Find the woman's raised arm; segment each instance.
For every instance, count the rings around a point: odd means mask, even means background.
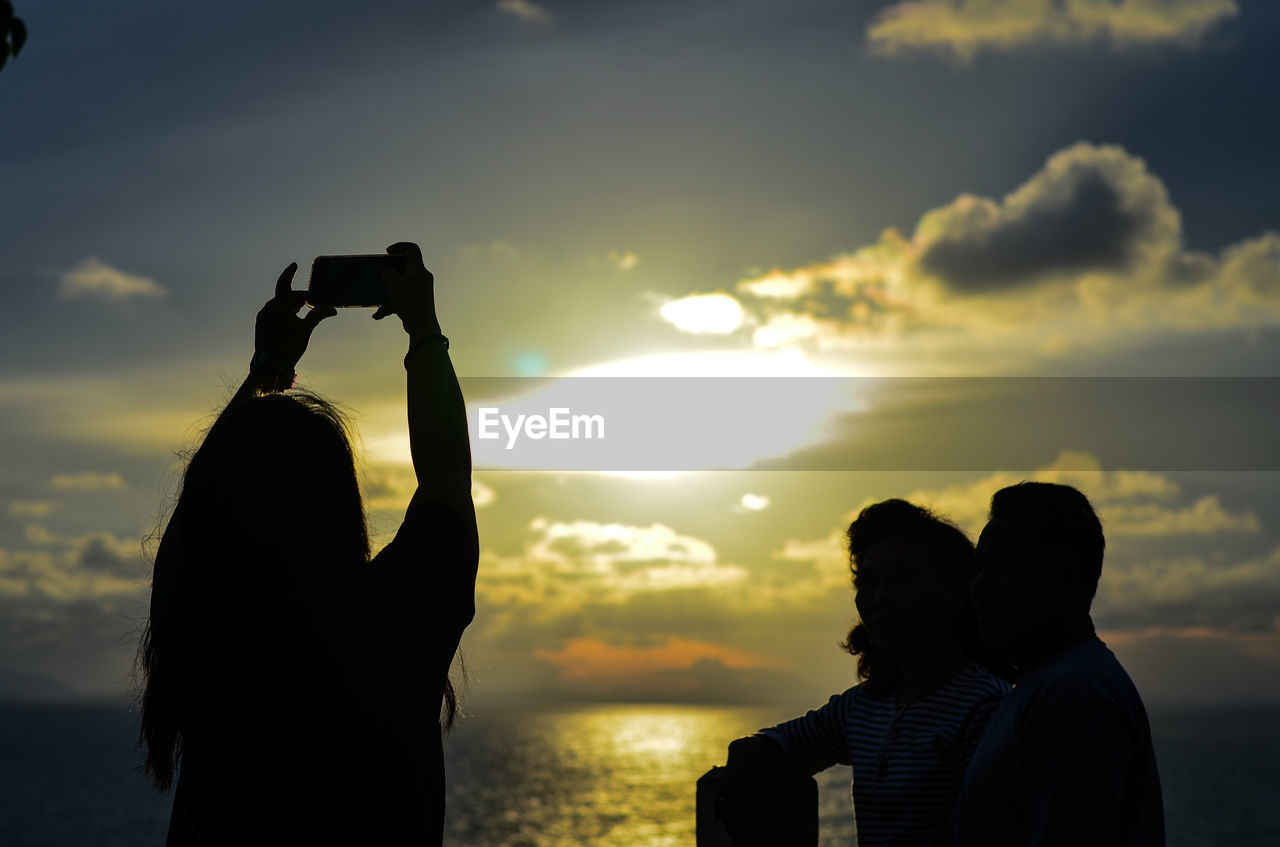
[[[388,248],[389,253],[405,257],[405,273],[385,272],[391,303],[378,309],[373,317],[378,320],[390,314],[398,314],[409,337],[409,351],[405,358],[410,445],[418,486],[405,519],[407,524],[419,512],[446,513],[460,554],[474,567],[479,552],[474,508],[471,497],[471,456],[464,400],[447,351],[448,342],[441,331],[434,304],[434,276],[425,268],[418,245],[403,241]]]

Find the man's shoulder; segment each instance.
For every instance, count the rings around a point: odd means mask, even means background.
[[[1094,637],[1075,645],[1036,670],[1026,681],[1014,687],[1015,696],[1029,707],[1070,711],[1085,707],[1092,709],[1100,704],[1108,704],[1123,711],[1145,710],[1135,685],[1119,661],[1100,639]]]
[[[1083,641],[1067,650],[1047,668],[1049,678],[1053,684],[1060,686],[1065,683],[1074,683],[1077,687],[1089,685],[1108,687],[1117,683],[1129,688],[1133,685],[1130,677],[1112,651],[1101,640],[1094,636]]]

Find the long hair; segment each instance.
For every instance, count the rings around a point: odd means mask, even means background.
[[[150,612],[136,659],[142,674],[139,741],[145,748],[145,773],[158,789],[169,790],[181,760],[184,736],[189,730],[243,711],[244,690],[261,705],[288,696],[300,674],[319,684],[351,643],[356,612],[352,599],[370,555],[368,527],[358,482],[349,424],[335,406],[308,391],[254,395],[227,407],[210,428],[183,472],[180,492],[155,556]],[[445,681],[446,726],[451,725],[458,707],[452,685]]]
[[[974,546],[962,530],[928,509],[900,499],[890,499],[865,507],[847,529],[851,572],[856,592],[860,560],[877,544],[892,539],[907,539],[922,546],[928,562],[941,577],[948,590],[965,593],[973,571]],[[860,621],[850,630],[841,646],[857,659],[857,674],[878,697],[895,689],[901,680],[901,669],[892,653],[874,645],[865,625]],[[1008,669],[988,654],[979,641],[976,617],[971,603],[967,600],[954,621],[955,636],[962,651],[997,675],[1008,677]]]

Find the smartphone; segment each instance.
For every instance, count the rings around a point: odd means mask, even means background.
[[[388,291],[381,277],[387,268],[404,275],[406,268],[405,257],[387,254],[320,256],[313,260],[306,302],[313,307],[329,306],[338,307],[373,307],[388,303]]]

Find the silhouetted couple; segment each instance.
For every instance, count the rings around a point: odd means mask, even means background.
[[[736,846],[817,843],[812,828],[804,842],[777,830],[779,774],[815,774],[835,764],[852,765],[855,817],[860,847],[872,845],[1163,845],[1164,834],[1161,792],[1145,708],[1128,675],[1095,633],[1089,613],[1101,571],[1105,543],[1101,525],[1084,494],[1066,485],[1026,482],[997,491],[976,551],[960,530],[916,505],[894,499],[866,507],[848,529],[850,560],[860,620],[844,644],[858,659],[859,685],[831,698],[825,706],[730,745],[720,807]]]
[[[255,352],[247,378],[192,455],[155,560],[150,618],[138,656],[145,681],[140,710],[147,774],[161,790],[177,784],[167,840],[170,845],[441,844],[443,831],[444,775],[440,723],[451,724],[457,705],[448,672],[462,633],[474,615],[474,587],[478,554],[466,412],[434,306],[433,280],[416,245],[401,242],[387,250],[406,258],[405,274],[387,273],[390,302],[372,316],[399,315],[410,340],[406,357],[408,426],[417,487],[395,539],[372,558],[349,432],[337,409],[313,394],[287,390],[314,327],[337,311],[327,306],[296,317],[307,294],[289,289],[296,264],[281,273],[274,296],[257,315]]]

